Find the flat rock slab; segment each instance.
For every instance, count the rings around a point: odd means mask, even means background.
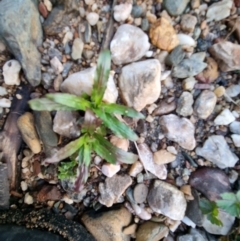
[[[9,197],[10,199],[9,190],[9,185],[7,169],[7,165],[5,164],[0,164],[0,210],[3,209],[8,209],[9,205]],[[0,240],[3,240],[1,237],[0,238]],[[1,234],[1,230],[0,232]]]

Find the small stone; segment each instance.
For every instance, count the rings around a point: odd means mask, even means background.
[[[119,170],[120,172],[120,168],[121,168],[119,164],[115,164],[107,163],[103,165],[102,166],[101,170],[104,175],[110,178],[114,176]]]
[[[142,30],[137,27],[133,26],[129,24],[123,24],[118,27],[116,32],[110,44],[110,48],[114,64],[119,65],[128,63],[136,61],[142,58],[146,53],[149,50],[150,46],[147,34],[145,34]]]
[[[103,212],[99,212],[98,214],[93,210],[94,211],[85,212],[81,219],[83,223],[91,234],[95,237],[96,240],[101,241],[129,241],[130,239],[129,235],[124,234],[123,229],[124,228],[129,225],[132,219],[132,215],[131,214],[126,208],[122,207],[120,209],[107,211]]]
[[[191,5],[192,9],[198,9],[200,5],[200,0],[191,0]]]
[[[232,133],[240,135],[240,122],[236,121],[233,122],[229,125],[230,129],[230,130]]]
[[[162,149],[164,150],[160,150],[156,152],[155,151],[153,158],[154,158],[154,162],[158,164],[159,165],[166,164],[172,162],[176,159],[176,155],[175,155],[171,153],[166,150]]]
[[[229,233],[233,226],[235,219],[235,217],[221,210],[220,209],[217,218],[222,221],[223,226],[218,226],[214,224],[213,224],[208,220],[207,215],[204,215],[203,221],[203,225],[202,225],[205,230],[209,233],[219,235],[226,235]]]
[[[209,57],[206,60],[207,66],[203,71],[203,72],[197,75],[197,79],[201,81],[202,82],[207,83],[211,83],[217,79],[219,75],[218,69],[218,65],[216,61],[213,58]]]
[[[150,26],[149,22],[147,18],[142,18],[141,25],[141,29],[144,31],[148,31],[149,30],[149,26]]]
[[[83,52],[84,59],[85,57],[87,60],[92,59],[92,58],[94,55],[94,51],[86,49],[84,49]]]
[[[24,203],[29,205],[33,204],[34,201],[32,196],[28,193],[26,193],[24,197]]]
[[[194,126],[189,120],[185,118],[181,118],[176,115],[172,114],[168,114],[170,115],[165,115],[161,117],[160,116],[159,122],[164,135],[170,140],[173,141],[177,142],[180,146],[188,150],[192,150],[194,149],[196,145],[196,141],[194,137],[194,134],[195,130]]]
[[[165,63],[168,65],[172,66],[176,66],[183,60],[185,56],[185,52],[183,50],[181,45],[178,45],[178,46],[174,48],[170,54],[166,57]]]
[[[26,182],[25,181],[21,181],[21,187],[22,191],[26,191],[28,188],[28,186]]]
[[[185,90],[189,90],[189,91],[193,90],[195,85],[197,82],[195,78],[194,77],[190,77],[188,78],[183,80],[183,84],[181,85],[183,85],[183,89]]]
[[[151,24],[155,23],[157,19],[156,15],[151,13],[152,12],[147,12],[146,15],[146,17]]]
[[[84,0],[85,4],[88,5],[93,5],[95,1],[93,0]]]
[[[189,33],[194,31],[194,29],[197,23],[197,18],[194,16],[190,14],[184,14],[182,17],[180,25],[182,30],[185,32]]]
[[[6,47],[4,43],[0,41],[0,53],[4,52],[6,49]]]
[[[143,171],[143,166],[141,162],[137,161],[132,164],[128,173],[130,176],[135,177],[140,173]]]
[[[46,72],[45,71],[42,75],[42,84],[45,89],[48,89],[52,86],[53,82],[52,78],[50,74]]]
[[[148,188],[145,184],[141,183],[142,184],[137,184],[134,189],[133,193],[134,199],[136,203],[140,204],[145,202],[148,194]]]
[[[235,97],[239,95],[240,91],[240,84],[236,85],[232,85],[227,88],[226,91],[227,96],[231,97]]]
[[[91,12],[87,14],[86,18],[89,24],[92,26],[96,25],[99,20],[99,15],[98,14],[94,12]]]
[[[160,240],[167,235],[169,231],[167,227],[163,224],[147,221],[140,225],[137,231],[136,236],[136,241],[158,241]]]
[[[213,21],[219,21],[228,17],[230,14],[232,6],[232,0],[224,0],[214,3],[209,7],[208,8],[206,16],[207,18],[207,22]]]
[[[5,87],[0,86],[0,96],[2,96],[7,95],[7,91]]]
[[[236,163],[239,159],[230,149],[226,141],[223,136],[217,135],[213,135],[208,137],[208,138],[205,142],[202,148],[198,147],[197,149],[196,147],[196,154],[200,156],[202,156],[222,169],[230,167],[234,167]]]
[[[182,220],[185,215],[185,211],[187,206],[187,203],[185,199],[184,194],[180,191],[174,186],[170,184],[163,181],[157,180],[155,180],[149,192],[148,198],[147,198],[149,206],[150,206],[153,211],[157,213],[162,214],[174,220]]]
[[[73,44],[71,56],[73,60],[77,60],[82,58],[82,51],[83,53],[84,44],[82,40],[83,39],[78,38],[75,38]]]
[[[236,134],[232,134],[231,137],[235,146],[238,147],[240,147],[240,135]]]
[[[11,106],[11,100],[10,100],[6,98],[1,98],[0,101],[0,107],[5,108],[10,108]]]
[[[136,5],[138,4],[134,5],[133,5],[132,9],[131,14],[134,18],[138,18],[142,17],[143,13],[143,9],[141,5]]]
[[[17,121],[17,125],[22,135],[22,137],[24,141],[34,154],[36,154],[40,152],[41,150],[41,146],[39,138],[35,128],[34,118],[32,114],[29,112],[27,112],[20,117],[19,117]]]
[[[194,39],[190,36],[186,34],[178,34],[177,37],[179,41],[179,45],[183,45],[184,47],[188,46],[186,47],[195,47],[196,45],[196,43]]]
[[[60,91],[60,87],[63,81],[63,78],[61,74],[60,74],[54,79],[53,84],[54,90],[58,92]]]
[[[53,11],[52,10],[52,4],[50,0],[44,0],[44,4],[49,12]]]
[[[224,96],[224,95],[226,91],[226,89],[222,86],[217,87],[214,91],[214,94],[219,98],[223,96]]]
[[[18,85],[20,84],[20,80],[19,75],[21,68],[21,66],[17,60],[9,60],[4,64],[2,69],[3,71],[3,75],[5,84],[10,85]]]
[[[100,192],[99,202],[104,205],[108,207],[110,207],[115,203],[116,203],[119,198],[132,183],[132,179],[127,175],[120,176],[118,175],[114,175],[114,176],[110,178],[106,178],[105,183],[100,183],[99,186],[99,194]]]
[[[214,120],[214,124],[217,125],[228,125],[234,121],[235,121],[235,118],[231,111],[228,109],[224,109]]]
[[[184,116],[184,117],[192,115],[193,111],[193,110],[192,106],[194,101],[193,98],[192,94],[186,91],[184,91],[179,98],[177,105],[177,107],[176,112],[180,115]]]
[[[118,22],[122,22],[126,20],[127,20],[131,13],[132,9],[132,4],[128,3],[122,3],[118,5],[115,5],[114,10],[114,15],[113,13],[114,19]]]
[[[63,40],[62,41],[63,45],[66,46],[66,45],[69,41],[73,40],[73,36],[74,37],[72,32],[71,31],[67,31],[65,35],[64,36]]]
[[[115,146],[127,152],[129,147],[129,140],[117,137],[118,136],[112,136],[110,140],[111,143]]]
[[[229,71],[238,70],[240,69],[240,46],[231,42],[227,41],[220,41],[220,42],[213,45],[209,48],[209,51],[214,58],[217,62],[221,71],[225,72]]]
[[[50,185],[46,185],[44,186],[40,189],[41,190],[37,192],[37,196],[36,197],[37,201],[41,202],[50,201],[48,200],[56,201],[61,200],[62,196],[61,192],[60,191],[57,187],[58,186]]]
[[[138,111],[140,111],[148,105],[154,103],[159,97],[161,90],[160,80],[161,72],[161,67],[158,61],[154,59],[150,59],[152,60],[147,60],[131,64],[123,67],[122,72],[119,79],[119,85],[123,100],[127,105],[127,106],[135,108]],[[148,76],[147,82],[145,76]]]
[[[137,229],[137,223],[136,225],[135,223],[123,229],[123,233],[127,235],[131,235],[136,236],[135,234]]]
[[[57,111],[53,121],[53,131],[57,133],[62,136],[69,137],[67,138],[73,139],[77,138],[80,134],[80,131],[77,120],[79,117],[78,113],[73,111]]]
[[[168,114],[172,112],[176,109],[176,103],[177,102],[173,101],[169,103],[165,100],[164,100],[162,101],[161,101],[157,108],[154,110],[153,115],[154,116],[163,115]]]
[[[170,51],[176,47],[179,43],[179,41],[175,31],[172,25],[166,18],[162,17],[159,19],[151,26],[149,34],[152,44],[161,49],[165,50]]]
[[[48,14],[48,11],[46,5],[42,2],[41,1],[38,5],[38,9],[41,15],[45,18],[47,18]]]
[[[195,229],[191,228],[190,233],[185,235],[178,236],[177,241],[204,241],[208,240],[207,236],[206,235],[204,232],[197,229]],[[215,239],[210,239],[213,240]]]
[[[62,61],[62,54],[58,49],[50,47],[48,51],[48,54],[50,58],[51,59],[55,57],[56,57],[60,60],[58,61]]]
[[[163,0],[163,5],[164,7],[171,16],[177,16],[182,14],[186,8],[188,4],[191,1],[189,0]]]
[[[194,111],[198,116],[199,118],[204,119],[208,118],[210,116],[214,109],[217,101],[217,97],[216,96],[213,92],[208,90],[204,90],[198,97],[196,101],[195,100]]]
[[[51,67],[52,67],[55,72],[56,75],[60,74],[63,70],[63,66],[62,64],[56,56],[54,58],[50,60]]]

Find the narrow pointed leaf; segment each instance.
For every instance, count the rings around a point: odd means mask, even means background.
[[[73,108],[77,110],[81,110],[85,111],[86,109],[91,107],[91,103],[83,98],[75,95],[63,93],[55,93],[53,94],[47,94],[46,97],[51,100],[56,102],[56,103],[60,104]]]
[[[85,143],[85,136],[83,136],[69,143],[65,146],[60,149],[51,157],[44,160],[44,163],[56,163],[61,161],[72,155],[77,151],[78,151],[81,146]]]
[[[88,177],[89,171],[89,167],[83,163],[79,163],[78,169],[77,172],[77,176],[75,182],[74,188],[76,192],[81,192],[83,189]]]
[[[121,138],[124,138],[134,141],[138,140],[138,137],[134,131],[129,127],[125,124],[121,122],[115,117],[108,113],[106,113],[102,111],[99,109],[93,109],[94,113],[102,120],[105,125],[106,126],[116,135]]]
[[[112,153],[113,158],[117,161],[128,164],[132,164],[138,160],[138,156],[132,153],[128,152],[125,151],[115,146],[99,134],[95,133],[94,136],[99,142],[102,146],[103,146],[111,153]]]
[[[86,166],[89,166],[91,162],[91,151],[92,151],[91,147],[91,143],[87,144],[86,142],[83,147],[84,147],[84,157],[83,161]]]
[[[134,118],[137,118],[142,119],[146,117],[141,113],[132,108],[121,105],[115,104],[111,104],[101,103],[101,107],[104,112],[111,114],[118,114]]]
[[[111,65],[111,57],[110,52],[109,50],[105,50],[101,52],[98,59],[97,66],[94,78],[94,83],[91,96],[91,100],[95,103],[95,106],[97,106],[101,103],[106,89],[110,71]]]
[[[72,110],[77,110],[74,108],[68,107],[68,106],[57,103],[47,98],[42,98],[38,99],[33,99],[28,102],[31,109],[38,111],[48,111],[63,110],[67,110],[71,111]]]

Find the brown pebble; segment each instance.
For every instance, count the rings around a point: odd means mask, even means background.
[[[46,7],[43,2],[40,2],[38,6],[39,11],[41,15],[45,18],[47,18],[48,14],[48,11]]]

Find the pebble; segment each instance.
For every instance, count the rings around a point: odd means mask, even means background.
[[[84,48],[84,44],[82,40],[83,39],[77,38],[75,38],[73,42],[72,51],[71,56],[73,60],[76,60],[81,59],[83,50]]]
[[[133,196],[136,203],[140,204],[145,202],[147,198],[148,192],[148,188],[145,184],[141,183],[139,184],[138,184],[134,187]]]
[[[178,45],[178,46],[174,48],[170,54],[166,57],[165,63],[170,66],[176,66],[184,59],[185,55],[185,54],[184,50],[183,50],[181,45]]]
[[[58,92],[60,91],[60,87],[63,81],[63,78],[61,74],[60,74],[54,79],[53,84],[54,90]]]
[[[41,15],[45,18],[47,18],[48,14],[48,11],[46,5],[42,2],[41,1],[38,5],[38,9]]]
[[[239,159],[230,149],[226,141],[223,136],[219,135],[213,135],[208,137],[208,138],[204,143],[204,144],[202,148],[198,147],[196,149],[196,154],[203,157],[217,166],[222,169],[230,167],[234,167],[236,163]]]
[[[219,67],[221,71],[226,72],[240,69],[240,46],[231,42],[227,41],[221,41],[211,46],[209,49],[210,54],[211,54],[218,63]]]
[[[144,143],[138,145],[138,150],[139,158],[143,165],[145,170],[149,171],[160,179],[166,179],[167,175],[167,170],[165,166],[163,165],[159,165],[155,163],[153,158],[153,154],[148,146]]]
[[[240,122],[238,121],[233,121],[229,126],[230,130],[232,133],[240,135]]]
[[[3,66],[2,71],[4,79],[5,84],[10,85],[19,85],[20,83],[19,72],[20,74],[21,67],[20,63],[16,60],[8,60]]]
[[[113,12],[114,19],[118,22],[122,22],[126,20],[127,20],[131,13],[132,9],[132,5],[133,4],[125,2],[127,3],[122,3],[118,5],[115,5],[114,10],[114,14]]]
[[[231,137],[235,146],[238,147],[240,147],[240,135],[236,134],[232,134]]]
[[[56,75],[60,74],[60,72],[61,74],[63,70],[63,66],[62,64],[56,56],[54,58],[50,60],[51,67],[52,67],[55,72]]]
[[[142,18],[141,25],[141,29],[144,31],[148,31],[150,26],[149,22],[147,18]]]
[[[196,43],[194,39],[190,36],[186,34],[180,33],[182,34],[177,34],[177,37],[179,41],[179,45],[181,45],[191,47],[195,47],[196,45]]]
[[[206,13],[207,21],[208,22],[215,21],[219,21],[228,17],[230,14],[232,6],[232,0],[224,0],[214,3],[208,7],[207,14]]]
[[[180,25],[182,30],[185,32],[189,33],[193,32],[197,23],[197,18],[194,16],[190,14],[186,14],[182,15],[182,16]]]
[[[7,91],[5,87],[0,86],[0,96],[2,96],[7,95]]]
[[[200,0],[192,0],[191,3],[191,8],[194,9],[198,9],[200,5]]]
[[[123,101],[128,105],[126,106],[132,107],[139,111],[146,107],[146,105],[153,104],[159,97],[161,90],[160,80],[161,72],[161,67],[159,62],[155,59],[148,60],[142,61],[125,66],[122,68],[122,72],[119,79],[119,83],[120,91],[122,94]],[[148,79],[146,83],[145,76],[148,76]],[[134,88],[131,87],[134,86]]]
[[[171,16],[177,16],[182,14],[186,8],[188,4],[191,1],[189,0],[163,0],[163,6]]]
[[[214,109],[217,101],[217,97],[216,96],[212,91],[208,90],[205,90],[201,92],[201,93],[198,97],[195,102],[194,108],[194,112],[196,113],[199,118],[204,119],[208,118],[210,116]]]
[[[62,195],[58,187],[54,185],[45,184],[37,193],[36,198],[36,200],[39,202],[45,202],[50,200],[54,201],[58,201],[62,199]]]
[[[159,48],[163,50],[167,50],[168,52],[175,48],[179,43],[178,37],[177,36],[175,30],[172,25],[171,22],[167,21],[169,20],[161,16],[156,22],[152,24],[149,34],[152,44]]]
[[[189,90],[189,91],[193,90],[195,85],[197,82],[195,78],[193,77],[189,77],[186,79],[184,79],[182,85],[184,90]]]
[[[195,127],[194,126],[189,120],[185,118],[181,118],[176,115],[172,114],[168,114],[170,115],[165,115],[160,117],[159,121],[163,134],[170,140],[176,142],[182,147],[188,150],[192,150],[194,149],[196,145],[196,141],[194,135],[195,131]]]
[[[50,74],[46,72],[45,71],[42,75],[42,80],[41,82],[44,88],[47,89],[51,87],[53,82],[52,78]]]
[[[119,164],[115,164],[107,163],[103,165],[102,166],[101,170],[104,175],[111,178],[112,177],[118,172],[119,172],[121,168]]]
[[[176,159],[176,155],[175,155],[171,153],[166,150],[162,149],[163,150],[160,150],[156,152],[155,151],[153,155],[154,161],[154,162],[158,164],[158,165],[167,164],[174,161]]]
[[[63,39],[62,42],[64,46],[70,41],[73,40],[73,36],[74,37],[72,32],[71,31],[67,31],[66,34],[65,34]]]
[[[176,112],[180,115],[185,117],[188,116],[192,115],[193,111],[193,110],[192,106],[194,101],[193,98],[192,94],[186,91],[183,91],[181,95],[178,100]]]
[[[6,98],[1,98],[0,101],[0,107],[5,108],[10,108],[11,106],[11,100],[10,100]]]
[[[214,94],[219,98],[223,96],[224,96],[224,95],[226,91],[226,89],[222,86],[217,87],[214,91]]]
[[[44,4],[49,12],[53,11],[52,10],[52,4],[50,0],[44,0]]]
[[[99,186],[99,190],[100,196],[98,200],[100,203],[108,207],[110,207],[115,203],[116,203],[119,198],[132,183],[132,180],[130,176],[126,175],[121,175],[123,176],[118,175],[114,175],[114,176],[110,178],[106,178],[105,183],[100,183]]]
[[[84,0],[85,4],[88,5],[93,5],[95,1],[93,0]]]
[[[226,90],[226,92],[227,96],[231,97],[235,97],[239,95],[240,91],[240,84],[236,85],[232,84],[234,85],[229,86]]]
[[[128,173],[130,176],[135,177],[140,173],[143,171],[143,166],[141,162],[137,161],[132,164]]]
[[[28,112],[25,113],[17,119],[17,125],[21,133],[22,137],[24,141],[33,153],[36,154],[40,152],[41,150],[41,146],[39,138],[37,132],[35,128],[34,118],[32,113]]]
[[[91,12],[87,14],[86,18],[89,24],[92,26],[96,25],[99,20],[99,15],[98,14],[94,12]]]
[[[137,224],[133,223],[135,224],[132,224],[129,226],[123,229],[123,233],[127,235],[131,235],[136,236],[135,233],[136,235],[137,226],[138,228]]]
[[[234,121],[235,121],[235,118],[231,111],[228,109],[224,109],[214,120],[214,124],[217,125],[228,125]]]
[[[204,241],[208,240],[208,239],[204,232],[201,231],[197,229],[191,228],[190,233],[188,234],[183,235],[179,236],[178,237],[177,241]],[[213,238],[212,240],[214,240]]]
[[[148,36],[148,35],[143,32],[142,30],[137,27],[133,26],[129,24],[124,24],[119,27],[118,27],[116,32],[110,44],[110,48],[112,56],[112,60],[114,64],[119,65],[128,63],[136,61],[140,59],[146,54],[150,47]]]
[[[147,196],[148,203],[152,210],[157,213],[162,214],[174,220],[182,220],[185,215],[186,207],[187,207],[187,203],[183,193],[180,191],[174,186],[170,184],[163,181],[157,180],[155,180],[150,190],[149,191],[148,198]],[[166,195],[167,193],[167,197],[166,199]]]
[[[5,44],[0,41],[0,53],[4,52],[6,49],[6,48]]]
[[[24,203],[29,205],[33,204],[34,201],[32,196],[28,193],[26,193],[24,197]]]
[[[21,181],[21,187],[22,191],[26,191],[28,188],[28,186],[26,182],[25,181]]]
[[[60,60],[58,61],[62,61],[62,54],[58,49],[50,47],[48,50],[48,55],[50,58],[51,59],[55,57],[56,57]]]
[[[132,6],[132,8],[131,15],[135,18],[139,18],[143,16],[144,11],[141,5],[136,5],[138,4]]]
[[[121,149],[127,152],[129,147],[129,140],[117,137],[118,136],[111,136],[110,141],[112,144],[120,149]]]
[[[176,101],[173,100],[172,102],[168,103],[166,99],[165,99],[161,101],[156,109],[154,110],[152,115],[155,116],[168,114],[172,112],[176,109]]]

